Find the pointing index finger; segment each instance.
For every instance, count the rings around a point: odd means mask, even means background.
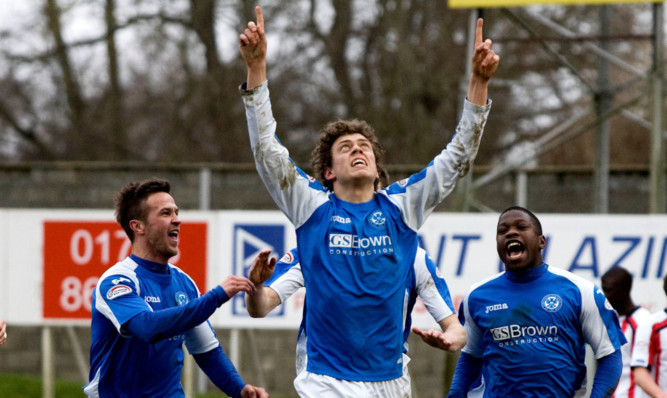
[[[255,9],[257,17],[257,24],[260,28],[262,32],[264,29],[264,20],[262,11],[260,6],[256,6]]]
[[[476,28],[475,44],[475,48],[481,44],[483,40],[483,20],[482,18],[478,18]]]

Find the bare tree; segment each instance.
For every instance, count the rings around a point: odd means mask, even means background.
[[[86,107],[78,80],[77,74],[72,65],[66,44],[63,37],[61,22],[61,11],[56,0],[46,0],[44,6],[44,13],[51,38],[54,48],[54,56],[62,76],[62,82],[64,90],[64,94],[67,99],[67,107],[66,112],[69,116],[71,123],[66,139],[67,151],[70,154],[75,156],[79,155],[83,156],[87,153],[86,148],[89,143],[87,139],[84,123],[84,115],[86,111]]]
[[[110,120],[110,127],[109,136],[113,138],[110,146],[112,159],[119,160],[123,159],[127,157],[127,145],[125,137],[125,114],[123,104],[123,90],[121,86],[118,54],[115,33],[118,28],[115,16],[116,3],[115,0],[106,0],[105,14],[105,24],[107,29],[106,43],[108,62],[109,86],[108,111],[110,115],[114,115]]]
[[[250,162],[243,108],[236,89],[246,76],[236,48],[237,34],[254,15],[251,3],[237,0],[136,0],[119,7],[117,0],[99,3],[69,2],[65,8],[56,0],[45,0],[32,25],[44,27],[41,47],[2,46],[0,85],[13,95],[0,99],[0,137],[14,158]],[[378,131],[393,163],[424,165],[452,136],[463,102],[470,10],[452,10],[443,1],[415,0],[283,0],[264,4],[269,36],[269,77],[280,134],[298,163],[305,166],[319,128],[332,119],[357,117],[368,120]],[[527,142],[536,141],[581,110],[593,110],[595,96],[612,95],[616,105],[629,101],[648,89],[644,81],[623,68],[611,67],[612,92],[602,93],[597,86],[597,56],[589,47],[604,39],[611,42],[611,52],[635,66],[650,65],[649,32],[636,29],[647,24],[630,22],[646,18],[646,5],[614,6],[612,38],[599,38],[596,7],[577,7],[577,19],[563,6],[484,10],[485,34],[494,40],[503,61],[490,90],[494,105],[476,165],[492,164]],[[613,115],[612,154],[615,162],[646,162],[647,112],[644,99]],[[580,131],[538,158],[543,164],[591,164],[595,117],[579,122]],[[87,7],[102,29],[79,39],[67,35],[71,12]],[[0,41],[17,43],[24,30],[19,26],[0,31]],[[573,34],[567,36],[537,19],[536,13]],[[233,33],[220,37],[221,30]]]

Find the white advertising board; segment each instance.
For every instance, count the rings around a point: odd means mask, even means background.
[[[91,294],[98,274],[129,253],[129,245],[120,228],[115,223],[112,210],[37,210],[1,209],[0,217],[3,227],[0,242],[0,316],[15,325],[68,324],[89,324]],[[667,251],[667,215],[581,215],[539,214],[547,241],[544,258],[549,265],[571,271],[598,284],[603,273],[613,266],[624,266],[635,276],[632,295],[636,303],[655,311],[665,307],[665,296],[662,287]],[[182,257],[174,259],[177,265],[192,275],[202,291],[209,290],[230,274],[245,275],[258,251],[270,247],[277,258],[296,245],[294,230],[282,213],[274,211],[181,211],[184,224],[181,245]],[[495,247],[496,214],[433,213],[420,231],[421,244],[431,256],[445,278],[456,306],[471,285],[501,270]],[[304,292],[300,291],[264,319],[253,319],[248,316],[241,294],[224,304],[211,318],[212,325],[222,328],[251,328],[296,329],[300,323]],[[424,328],[436,325],[419,302],[413,313],[413,325]]]

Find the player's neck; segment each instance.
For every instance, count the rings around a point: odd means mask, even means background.
[[[338,184],[334,184],[334,192],[337,197],[342,200],[347,202],[354,203],[364,203],[370,201],[373,197],[375,192],[372,185],[365,184],[363,185]]]
[[[152,249],[149,245],[145,245],[137,242],[135,239],[135,243],[132,248],[132,254],[142,259],[161,264],[167,264],[169,257],[163,255]]]

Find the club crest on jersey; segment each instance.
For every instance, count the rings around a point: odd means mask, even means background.
[[[562,306],[563,302],[560,296],[556,294],[548,294],[541,300],[541,305],[544,310],[548,312],[555,312],[559,310]]]
[[[294,260],[294,257],[291,252],[286,252],[280,260],[280,262],[287,264],[291,264]]]
[[[175,299],[178,305],[181,306],[182,306],[188,303],[188,301],[189,301],[187,296],[185,293],[178,291],[180,292],[176,292],[175,297]]]
[[[386,219],[382,212],[382,211],[379,210],[374,212],[367,217],[367,221],[373,226],[378,227],[382,227],[386,224]]]
[[[402,179],[398,181],[397,180],[397,184],[401,187],[403,187],[407,186],[407,185],[409,181],[408,179]]]
[[[112,300],[116,298],[132,292],[132,288],[126,285],[118,285],[114,286],[108,290],[106,295],[107,299]]]

